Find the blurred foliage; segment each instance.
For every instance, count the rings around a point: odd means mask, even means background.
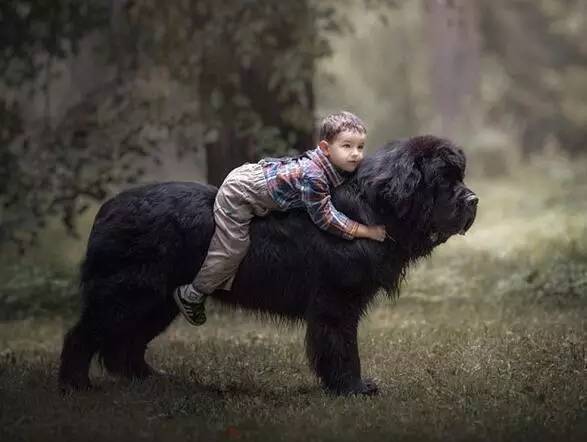
[[[23,116],[18,100],[18,93],[30,95],[49,90],[52,63],[77,53],[80,41],[93,30],[103,26],[107,23],[107,11],[101,1],[78,2],[74,0],[60,0],[49,2],[38,0],[7,0],[0,3],[0,88],[10,92],[0,97],[0,188],[0,243],[8,241],[15,242],[21,250],[35,240],[39,228],[44,226],[46,215],[58,213],[60,208],[64,222],[69,225],[74,215],[70,197],[55,193],[49,182],[58,179],[57,169],[67,169],[67,165],[59,162],[60,157],[48,153],[46,149],[51,149],[53,134],[48,134],[46,128],[35,135],[23,124]],[[34,143],[43,143],[42,148],[34,149]]]
[[[473,156],[478,149],[488,149],[483,159],[507,164],[512,162],[509,153],[541,153],[544,148],[558,148],[572,155],[585,153],[585,131],[587,127],[587,2],[577,0],[501,1],[478,0],[481,30],[481,92],[474,104],[475,111],[467,133],[457,138]],[[324,72],[320,72],[317,85],[317,101],[329,110],[337,109],[342,103],[364,117],[369,124],[369,145],[375,146],[392,138],[438,130],[430,77],[438,74],[430,57],[431,46],[421,2],[406,2],[386,15],[387,26],[383,26],[371,15],[358,8],[354,12],[357,35],[336,39],[332,58],[322,64],[329,76],[336,79],[335,84],[323,80]],[[483,161],[469,161],[472,166],[483,170]]]
[[[104,2],[99,0],[88,0],[81,2],[74,0],[56,0],[49,2],[41,0],[3,0],[0,4],[0,74],[4,85],[19,88],[27,81],[34,81],[46,67],[44,57],[66,58],[69,54],[78,52],[81,39],[93,30],[107,23],[107,10],[104,6]]]
[[[345,107],[362,115],[370,125],[370,144],[433,129],[436,116],[431,101],[429,44],[422,15],[422,2],[379,0],[305,0],[297,3],[266,0],[172,0],[163,7],[154,0],[130,1],[10,0],[0,3],[0,71],[0,119],[0,246],[14,242],[24,251],[47,222],[57,217],[73,235],[76,219],[87,207],[129,184],[144,179],[144,169],[175,151],[180,157],[205,148],[209,181],[217,184],[229,168],[265,155],[280,155],[307,148],[312,141],[315,112]],[[480,0],[482,42],[482,89],[477,111],[481,121],[470,125],[477,138],[458,140],[481,151],[481,137],[490,132],[509,152],[514,142],[530,153],[554,144],[573,153],[583,152],[586,126],[587,26],[584,1],[525,0],[492,2]],[[59,81],[58,70],[77,55],[84,54],[92,61],[91,85],[59,115],[50,114],[51,85]],[[26,116],[28,101],[46,96],[45,115],[35,121]],[[483,158],[491,160],[498,172],[513,162],[491,147]]]
[[[138,54],[166,70],[171,80],[186,85],[186,92],[199,111],[198,118],[202,126],[202,145],[195,147],[208,147],[208,181],[218,185],[230,169],[246,161],[251,161],[259,155],[284,153],[292,149],[307,147],[312,139],[314,106],[312,84],[314,60],[327,54],[329,49],[321,30],[336,26],[333,8],[320,3],[302,2],[277,2],[266,0],[259,0],[254,2],[230,1],[221,2],[195,1],[176,2],[162,14],[158,1],[135,2],[129,10],[129,19],[133,27],[139,30],[135,48]],[[216,154],[220,154],[217,162],[211,161]]]
[[[587,256],[579,255],[566,257],[556,257],[549,261],[549,265],[542,269],[535,269],[524,274],[516,281],[512,281],[510,292],[518,294],[531,293],[534,300],[543,303],[553,303],[558,306],[575,305],[587,305]]]
[[[155,160],[170,143],[179,146],[178,155],[207,147],[209,181],[218,184],[227,170],[245,161],[269,154],[276,155],[304,149],[312,142],[315,106],[312,81],[315,61],[330,54],[329,36],[351,30],[350,22],[343,11],[353,0],[333,1],[274,2],[270,0],[240,1],[179,0],[166,3],[165,9],[155,0],[117,2],[113,1],[77,2],[62,0],[51,2],[13,0],[2,5],[2,30],[9,33],[0,54],[6,80],[0,87],[15,88],[13,80],[19,82],[17,89],[27,86],[33,93],[49,95],[55,61],[74,55],[87,35],[93,31],[101,37],[85,50],[95,50],[95,64],[111,66],[116,74],[96,81],[95,87],[57,121],[50,115],[43,121],[23,125],[17,93],[0,107],[4,162],[0,171],[0,183],[8,183],[1,196],[0,243],[15,242],[22,251],[36,240],[37,233],[51,216],[59,216],[70,233],[75,234],[75,219],[93,201],[101,201],[119,186],[139,180],[146,160]],[[364,0],[364,5],[371,9],[393,6],[396,2],[388,0]],[[34,90],[39,78],[44,81],[41,90]],[[22,64],[28,68],[26,75],[18,70]]]
[[[35,265],[31,263],[24,264],[20,262],[16,264],[4,264],[0,273],[0,321],[21,319],[27,317],[43,317],[48,316],[53,317],[61,315],[69,316],[78,312],[80,299],[77,289],[77,279],[70,269]]]
[[[513,2],[506,0],[496,2],[480,1],[483,32],[489,78],[497,79],[503,87],[498,87],[488,114],[489,121],[502,126],[507,120],[519,128],[522,146],[526,152],[537,151],[549,142],[558,144],[562,149],[575,153],[584,152],[587,132],[587,7],[584,0],[566,0],[562,1],[544,0],[520,0]]]

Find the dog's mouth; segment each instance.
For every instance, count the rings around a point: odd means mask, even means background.
[[[451,235],[452,234],[436,231],[431,231],[428,236],[429,241],[434,245],[437,245],[446,242]]]
[[[472,225],[475,219],[475,215],[471,215],[466,221],[463,227],[459,232],[460,235],[465,235]]]
[[[428,235],[429,241],[435,245],[440,244],[445,242],[452,236],[457,234],[460,235],[465,235],[473,223],[474,218],[466,220],[464,224],[460,228],[446,229],[433,228]]]
[[[468,219],[460,230],[451,232],[445,232],[433,230],[428,234],[428,238],[431,243],[435,245],[443,243],[447,241],[452,235],[458,234],[464,236],[472,225],[474,221],[474,217],[470,219]]]

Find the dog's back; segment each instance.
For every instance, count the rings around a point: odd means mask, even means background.
[[[144,185],[124,191],[104,203],[96,215],[89,238],[85,259],[81,269],[81,284],[113,273],[132,272],[132,267],[153,265],[168,271],[169,283],[175,286],[179,281],[187,281],[200,261],[203,261],[214,226],[212,211],[216,188],[198,183],[184,182],[168,182]]]

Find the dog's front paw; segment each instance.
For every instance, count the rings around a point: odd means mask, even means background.
[[[340,387],[333,389],[328,389],[333,393],[339,395],[365,395],[369,396],[378,394],[379,389],[375,381],[371,377],[363,380],[359,379],[352,383],[348,385]]]
[[[378,386],[374,380],[370,378],[365,379],[360,381],[361,385],[360,390],[358,393],[364,395],[374,395],[378,394],[379,390]]]

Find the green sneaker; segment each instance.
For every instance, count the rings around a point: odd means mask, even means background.
[[[203,325],[206,321],[205,304],[206,295],[195,290],[191,284],[181,286],[176,289],[173,294],[174,300],[187,321],[191,324],[195,326]]]

